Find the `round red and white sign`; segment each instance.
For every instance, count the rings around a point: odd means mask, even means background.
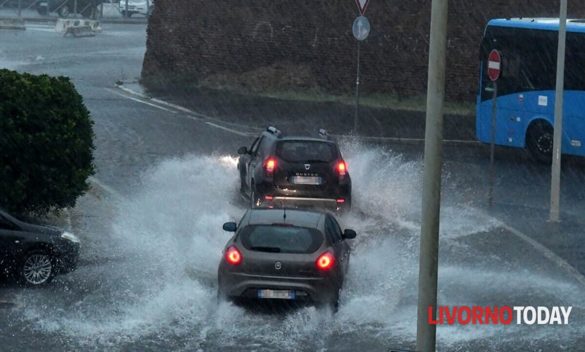
[[[501,55],[499,51],[494,49],[490,53],[488,57],[488,69],[487,73],[490,80],[493,81],[497,81],[499,78],[501,74]]]

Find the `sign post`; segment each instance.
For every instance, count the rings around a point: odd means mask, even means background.
[[[357,63],[355,91],[355,110],[353,131],[356,136],[358,131],[359,111],[359,105],[360,65],[360,43],[368,37],[371,29],[368,19],[364,16],[369,4],[369,0],[355,0],[360,15],[355,20],[352,27],[352,32],[357,41]]]
[[[355,111],[353,132],[357,135],[358,130],[359,110],[359,101],[360,71],[360,53],[361,41],[365,40],[368,36],[370,31],[370,24],[368,20],[365,16],[360,16],[355,19],[352,30],[354,36],[357,40],[357,70],[356,74],[355,95],[356,100],[355,107]]]
[[[492,110],[491,121],[491,134],[490,157],[489,182],[488,201],[490,208],[493,204],[493,192],[495,177],[495,151],[497,116],[497,98],[498,90],[497,81],[501,74],[501,55],[499,51],[494,49],[490,53],[488,57],[487,75],[493,84]]]

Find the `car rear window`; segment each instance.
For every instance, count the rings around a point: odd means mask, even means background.
[[[241,241],[245,248],[249,250],[257,251],[281,253],[313,253],[320,247],[324,240],[321,232],[315,229],[292,226],[268,225],[250,225],[243,229],[240,235]]]
[[[337,159],[337,149],[335,145],[331,143],[315,141],[282,141],[277,144],[276,151],[276,155],[283,160],[287,162],[331,162]]]

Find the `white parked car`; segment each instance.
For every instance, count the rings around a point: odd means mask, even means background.
[[[139,14],[147,16],[151,14],[153,8],[154,2],[153,0],[120,0],[119,5],[120,13],[125,17],[130,17],[135,14]]]

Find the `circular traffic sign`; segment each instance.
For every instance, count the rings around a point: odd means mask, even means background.
[[[362,41],[366,39],[369,35],[371,28],[369,21],[365,16],[360,16],[355,19],[355,20],[352,27],[352,31],[354,36],[358,41]]]
[[[488,68],[487,73],[490,80],[494,82],[498,80],[501,74],[501,55],[499,51],[494,49],[490,53],[488,57]]]

